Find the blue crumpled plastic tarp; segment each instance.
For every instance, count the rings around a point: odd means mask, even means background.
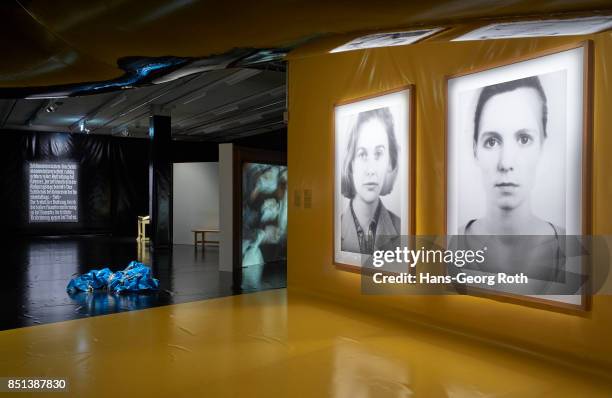
[[[152,273],[151,268],[142,263],[133,260],[124,270],[113,273],[107,268],[99,270],[92,270],[84,274],[71,279],[67,287],[67,292],[72,294],[81,291],[91,291],[105,288],[114,293],[129,292],[138,292],[150,290],[157,290],[159,286],[159,281],[152,277]]]

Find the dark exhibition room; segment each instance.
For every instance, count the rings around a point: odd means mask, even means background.
[[[140,397],[310,397],[359,398],[612,397],[612,156],[612,2],[601,0],[453,0],[369,2],[277,1],[218,3],[195,0],[107,0],[75,1],[7,0],[1,3],[0,76],[0,187],[2,276],[0,282],[0,394],[9,396]]]

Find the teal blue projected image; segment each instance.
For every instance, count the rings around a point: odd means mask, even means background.
[[[245,267],[286,260],[287,224],[287,167],[282,165],[247,163],[243,167],[242,192],[242,266]]]

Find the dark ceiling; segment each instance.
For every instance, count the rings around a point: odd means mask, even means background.
[[[0,68],[0,87],[45,86],[116,79],[123,74],[117,62],[126,57],[207,57],[224,54],[235,49],[270,49],[291,47],[310,38],[359,31],[376,30],[432,24],[448,24],[484,19],[605,10],[612,9],[611,0],[390,0],[383,2],[367,0],[247,0],[225,1],[169,0],[3,0],[0,5],[2,20],[0,27],[0,49],[4,55]]]
[[[285,108],[286,89],[284,72],[255,69],[231,68],[190,75],[167,83],[96,95],[53,99],[40,99],[0,100],[0,122],[3,129],[67,132],[97,134],[110,134],[118,136],[146,137],[148,132],[148,116],[153,113],[160,114],[171,114],[173,138],[183,140],[228,141],[247,136],[277,130],[284,128],[283,115]]]
[[[174,138],[185,140],[227,141],[284,128],[286,85],[284,58],[288,51],[303,43],[322,37],[343,38],[347,35],[421,26],[456,27],[460,24],[482,25],[492,20],[511,19],[599,12],[610,13],[612,2],[608,0],[431,0],[427,1],[391,0],[384,3],[361,0],[322,1],[276,0],[217,2],[190,0],[6,0],[1,2],[0,47],[4,57],[0,67],[0,108],[0,128],[57,131],[138,137],[147,135],[147,116],[153,113],[171,114]]]

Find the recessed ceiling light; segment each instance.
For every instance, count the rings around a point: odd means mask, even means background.
[[[56,99],[67,98],[69,97],[69,93],[65,93],[60,93],[39,94],[37,94],[29,95],[31,96],[27,96],[23,99],[29,100],[50,99]]]

